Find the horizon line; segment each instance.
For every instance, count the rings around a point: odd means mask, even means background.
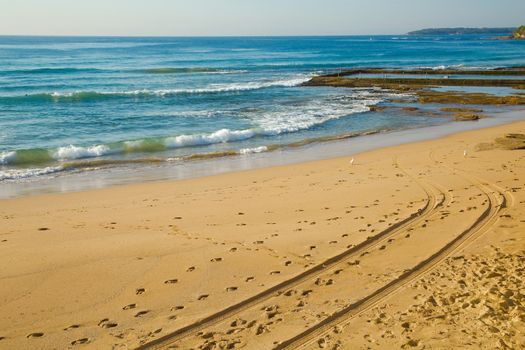
[[[138,35],[134,34],[130,35],[94,34],[51,34],[0,34],[0,37],[105,37],[149,38],[216,38],[239,37],[337,37],[360,36],[379,36],[402,35],[410,35],[407,33],[392,33],[388,34],[275,34],[267,35],[243,34],[235,35],[231,34],[219,35]]]
[[[214,35],[151,35],[133,34],[129,35],[109,34],[0,34],[0,37],[81,37],[119,38],[247,38],[290,37],[350,37],[383,36],[401,35],[406,36],[413,36],[412,32],[429,29],[498,29],[507,30],[517,27],[437,27],[435,28],[426,28],[413,30],[403,33],[357,34],[273,34],[269,35],[257,34],[236,34]]]

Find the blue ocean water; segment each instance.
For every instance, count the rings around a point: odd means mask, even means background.
[[[245,154],[268,151],[280,145],[294,145],[308,140],[430,125],[448,121],[440,118],[409,115],[389,115],[370,113],[368,106],[381,103],[391,93],[375,89],[345,89],[302,87],[302,83],[315,75],[352,67],[443,67],[482,68],[525,65],[525,43],[517,41],[489,41],[476,36],[358,36],[354,37],[267,37],[217,38],[34,37],[0,37],[0,181],[14,181],[98,166],[122,166],[130,162],[173,162],[173,167],[185,160],[197,159],[203,155]]]

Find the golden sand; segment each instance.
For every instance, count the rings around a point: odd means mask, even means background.
[[[352,166],[348,157],[227,174],[190,180],[131,185],[76,193],[45,195],[0,201],[0,349],[129,349],[146,343],[146,348],[217,349],[325,348],[330,349],[457,348],[519,348],[525,345],[525,290],[523,286],[525,258],[525,150],[509,150],[501,140],[508,134],[525,134],[525,121],[512,124],[458,134],[441,139],[393,147],[357,155]]]

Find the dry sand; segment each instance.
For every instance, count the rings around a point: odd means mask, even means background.
[[[358,155],[353,166],[349,157],[214,176],[192,180],[131,185],[76,193],[45,195],[0,201],[0,349],[128,349],[168,336],[150,348],[217,349],[325,348],[329,349],[422,348],[523,348],[525,344],[525,150],[507,150],[504,142],[493,142],[509,133],[525,134],[525,122],[458,134],[442,139],[388,148]],[[189,325],[186,332],[168,335]],[[211,315],[216,315],[201,324],[195,323]]]

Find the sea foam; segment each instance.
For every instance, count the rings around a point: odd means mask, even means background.
[[[166,138],[165,143],[168,148],[176,148],[194,146],[198,146],[239,141],[246,140],[255,136],[256,134],[254,129],[238,130],[222,129],[209,134],[187,135],[181,135],[179,136]]]
[[[6,165],[12,163],[13,161],[16,157],[16,152],[12,151],[8,152],[4,152],[0,153],[0,165]]]
[[[110,147],[106,145],[98,145],[87,147],[81,147],[72,145],[68,145],[70,146],[61,147],[52,153],[53,158],[57,160],[67,160],[87,158],[97,157],[110,154]]]
[[[268,147],[266,146],[258,146],[260,147],[248,148],[240,149],[239,154],[244,155],[250,154],[267,152],[268,151]]]
[[[19,180],[32,177],[46,175],[63,171],[65,169],[61,166],[56,166],[54,167],[37,168],[21,169],[14,169],[0,170],[0,181],[7,180]]]

